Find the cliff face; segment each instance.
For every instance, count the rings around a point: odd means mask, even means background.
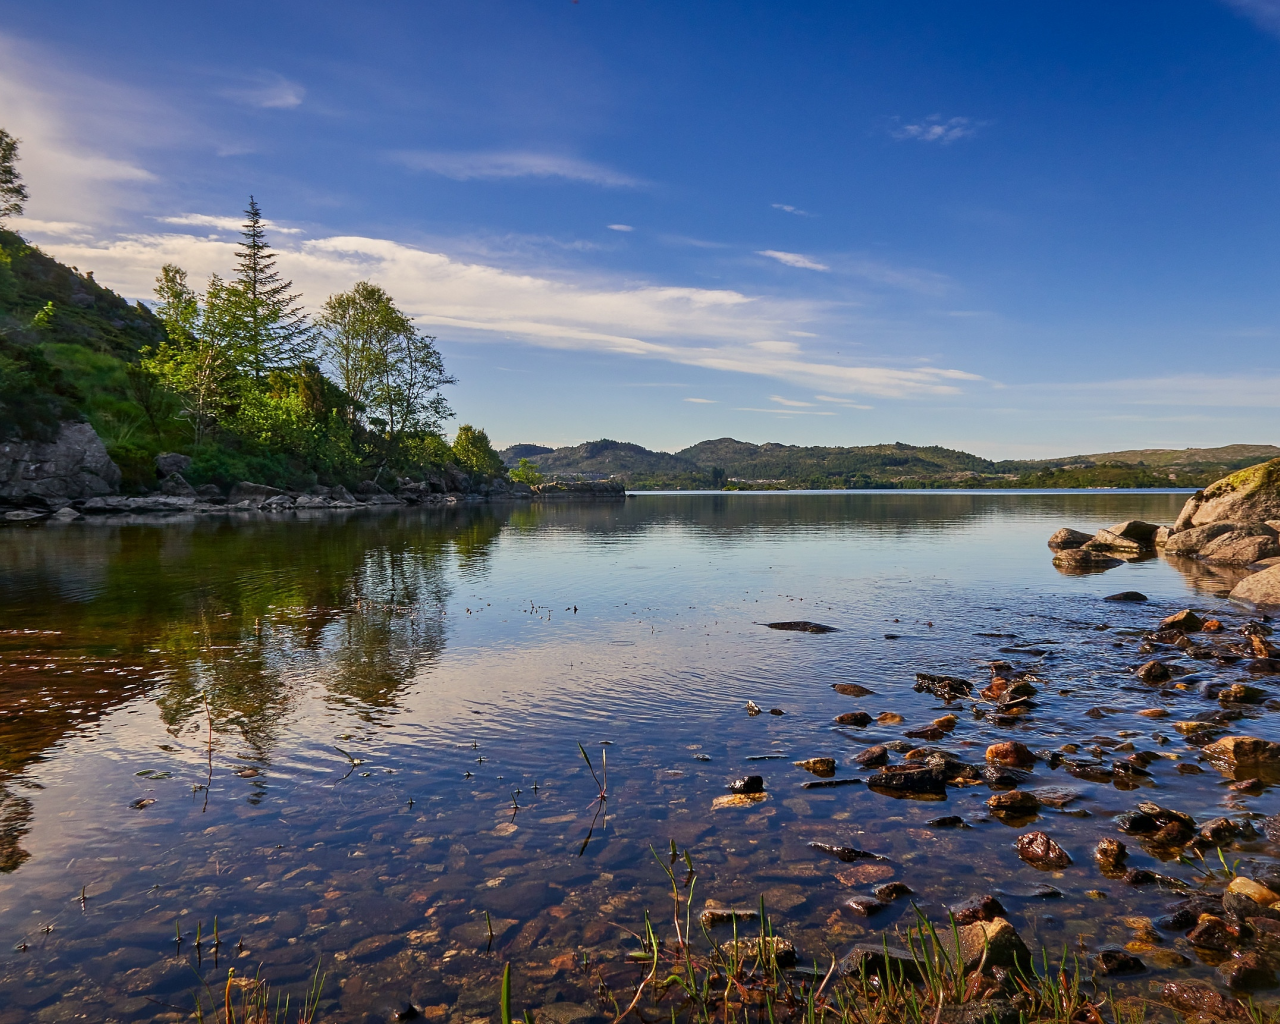
[[[53,441],[11,440],[0,443],[0,506],[11,508],[33,508],[55,512],[77,499],[112,494],[118,489],[122,473],[110,458],[103,443],[88,423],[63,422]]]

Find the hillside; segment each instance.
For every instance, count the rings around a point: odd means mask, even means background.
[[[757,445],[727,437],[698,443],[671,455],[635,445],[606,440],[527,455],[539,446],[516,445],[502,453],[511,465],[523,454],[549,476],[619,477],[634,489],[736,487],[790,489],[941,487],[984,488],[1142,487],[1201,486],[1233,470],[1280,456],[1280,448],[1268,445],[1234,445],[1212,449],[1151,449],[1072,456],[1057,459],[996,461],[938,446],[919,447],[900,443],[852,447],[806,447],[769,443]]]

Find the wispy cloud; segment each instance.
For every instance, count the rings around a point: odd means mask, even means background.
[[[607,225],[608,229],[619,232],[630,232],[634,231],[633,226],[622,224],[612,224]]]
[[[715,400],[711,400],[703,398],[698,398],[691,397],[683,399],[683,401],[696,404],[718,404]]]
[[[801,254],[772,250],[759,250],[756,254],[775,260],[785,265],[792,267],[817,271],[829,271],[830,267]]]
[[[751,347],[761,351],[782,354],[797,354],[801,352],[800,346],[794,342],[770,340],[751,342]]]
[[[746,407],[736,407],[735,411],[751,412],[787,416],[805,415],[814,416],[833,416],[837,413],[824,410],[801,410],[789,408],[768,408]]]
[[[871,410],[873,406],[854,402],[847,399],[819,394],[814,396],[819,401],[836,404],[845,407],[863,410]]]
[[[391,159],[411,170],[432,172],[458,181],[527,178],[557,178],[588,183],[606,187],[636,187],[642,184],[638,179],[601,165],[571,157],[544,153],[526,152],[455,152],[408,150],[390,154]]]
[[[953,281],[946,275],[924,269],[908,267],[899,267],[873,260],[856,259],[836,267],[873,283],[928,295],[941,295],[953,289]]]
[[[806,211],[792,205],[780,203],[772,203],[771,207],[797,216],[808,217],[812,215]]]
[[[302,85],[274,72],[260,72],[241,84],[220,90],[220,95],[237,102],[263,109],[292,109],[301,105],[307,92]]]
[[[244,222],[242,218],[190,213],[179,215],[154,218],[160,222],[173,225],[207,227],[222,231],[241,231]],[[285,227],[269,219],[263,219],[262,223],[265,228],[277,233],[294,235],[303,233],[301,228]]]
[[[1263,29],[1276,35],[1280,35],[1280,0],[1224,0],[1228,5],[1248,17]]]
[[[1122,395],[1126,404],[1180,407],[1259,408],[1280,409],[1280,372],[1266,367],[1255,376],[1243,376],[1186,374],[1133,379],[1113,379],[1078,383],[1063,382],[1009,386],[1014,391],[1085,393],[1109,396]],[[1113,405],[1113,398],[1105,397],[1104,404]]]
[[[963,385],[983,379],[964,370],[926,366],[895,366],[870,360],[860,365],[778,348],[772,342],[792,324],[816,322],[832,314],[828,305],[814,300],[751,296],[735,290],[634,284],[582,275],[552,278],[459,259],[385,239],[341,235],[297,242],[280,250],[280,269],[315,303],[363,278],[384,285],[421,326],[455,343],[489,341],[601,353],[766,378],[831,394],[860,394],[894,398],[931,397],[960,393]],[[183,233],[125,235],[96,243],[52,240],[45,246],[54,256],[98,272],[98,279],[136,298],[149,296],[157,267],[172,260],[197,277],[227,270],[234,260],[234,240]]]
[[[978,123],[966,117],[953,117],[945,120],[939,115],[931,115],[920,122],[912,124],[902,124],[899,120],[891,131],[893,138],[901,140],[916,140],[924,142],[934,142],[944,146],[961,139],[973,135]]]
[[[770,400],[783,406],[797,408],[810,408],[814,407],[814,403],[789,399],[776,395],[771,395]]]

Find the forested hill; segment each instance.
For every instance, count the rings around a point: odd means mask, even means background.
[[[727,438],[703,441],[673,454],[649,451],[638,445],[607,440],[530,455],[537,446],[516,445],[502,453],[509,466],[526,456],[549,476],[621,477],[633,488],[752,488],[1053,487],[1142,487],[1201,486],[1232,471],[1280,456],[1280,448],[1268,445],[1235,445],[1211,449],[1149,449],[1029,461],[996,461],[938,446],[914,446],[902,443],[849,447],[802,447],[774,443],[754,444]]]

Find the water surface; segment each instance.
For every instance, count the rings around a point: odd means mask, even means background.
[[[145,1020],[191,1011],[196,985],[225,978],[228,964],[297,993],[321,962],[326,1020],[382,1020],[410,1000],[433,1021],[491,1017],[502,963],[513,962],[517,1006],[592,1002],[594,964],[619,972],[647,906],[665,918],[664,877],[650,850],[688,849],[700,873],[696,897],[753,906],[762,893],[779,929],[815,960],[908,922],[906,901],[868,921],[841,909],[842,900],[891,877],[905,881],[928,913],[975,892],[997,891],[1032,949],[1091,951],[1135,938],[1124,918],[1159,915],[1170,894],[1102,878],[1090,853],[1099,836],[1117,834],[1111,817],[1149,798],[1202,818],[1275,812],[1273,796],[1235,793],[1217,773],[1180,774],[1197,756],[1169,726],[1134,713],[1158,705],[1180,720],[1218,707],[1189,688],[1153,691],[1133,679],[1142,630],[1186,605],[1245,622],[1222,598],[1233,578],[1156,558],[1088,577],[1058,574],[1044,540],[1062,524],[1089,531],[1129,517],[1171,523],[1183,493],[821,493],[634,495],[624,504],[300,515],[241,521],[109,526],[90,523],[0,530],[0,1021]],[[949,790],[945,803],[891,798],[858,785],[822,791],[792,760],[831,755],[842,778],[860,774],[852,755],[949,711],[960,721],[943,746],[978,764],[988,744],[1017,737],[1036,750],[1073,743],[1105,753],[1124,743],[1163,754],[1138,790],[1079,780],[1040,765],[1034,781],[1077,790],[1075,802],[1016,829],[986,814],[987,785]],[[911,689],[917,672],[956,674],[985,685],[993,659],[1034,671],[1040,689],[1032,715],[1004,727]],[[1073,854],[1073,867],[1046,875],[1018,860],[1011,843],[1028,826],[1045,829]],[[1166,934],[1162,945],[1190,958],[1125,983],[1138,992],[1169,978],[1213,975],[1182,938]],[[763,774],[769,798],[748,808],[711,809],[729,778]],[[811,840],[858,846],[889,860],[848,866],[807,848]],[[902,714],[903,724],[840,728],[831,719],[851,709]],[[1161,862],[1131,842],[1131,864],[1192,880],[1195,867]],[[814,619],[839,630],[824,635],[770,631],[763,622]],[[1233,853],[1261,871],[1272,850],[1260,840]],[[1241,730],[1280,739],[1257,707]],[[1147,593],[1145,606],[1102,602],[1121,589]],[[836,682],[860,682],[875,695],[854,699],[832,691]],[[608,782],[607,813],[578,743]],[[1245,679],[1244,668],[1213,666],[1197,678]],[[966,817],[964,831],[925,825],[941,813]],[[1045,882],[1063,894],[1050,900],[1032,895]]]

